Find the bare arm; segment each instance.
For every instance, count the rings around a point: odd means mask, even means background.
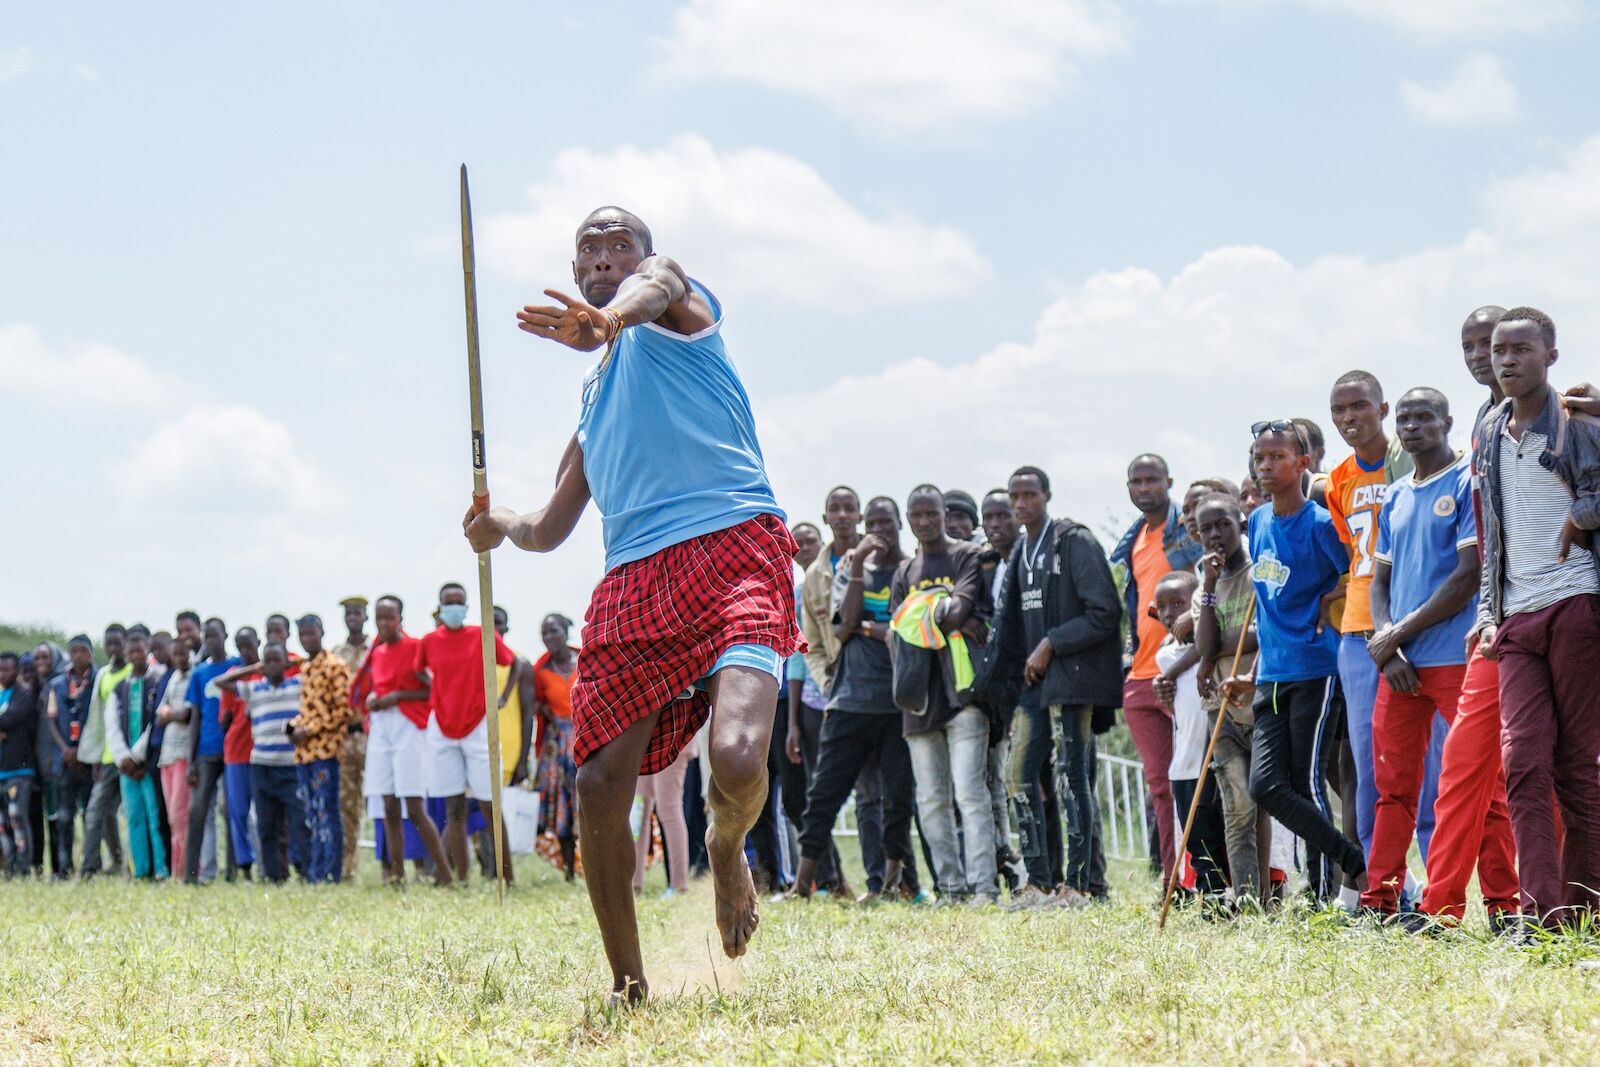
[[[549,502],[541,509],[520,515],[506,507],[494,507],[480,514],[469,509],[463,521],[463,529],[475,553],[489,551],[508,539],[520,549],[536,552],[549,552],[560,546],[571,534],[590,499],[590,490],[584,473],[582,450],[575,434],[569,442],[558,469],[556,485]]]
[[[592,351],[610,342],[624,328],[648,322],[657,323],[673,332],[689,335],[711,327],[717,321],[709,302],[692,288],[683,269],[669,257],[656,255],[644,258],[632,274],[623,281],[604,310],[553,288],[543,292],[560,305],[526,305],[517,315],[519,329],[581,351]]]

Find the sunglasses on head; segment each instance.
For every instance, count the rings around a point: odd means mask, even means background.
[[[1258,421],[1252,424],[1251,429],[1252,440],[1266,433],[1287,433],[1292,435],[1304,453],[1309,454],[1310,450],[1308,441],[1301,425],[1293,420],[1284,419]]]

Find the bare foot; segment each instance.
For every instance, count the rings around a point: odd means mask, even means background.
[[[714,825],[707,829],[705,840],[714,884],[716,921],[726,955],[732,960],[744,955],[759,922],[758,900],[748,863],[738,840],[729,844],[718,841]]]

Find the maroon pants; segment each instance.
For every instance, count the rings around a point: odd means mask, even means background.
[[[1541,611],[1510,616],[1499,627],[1495,646],[1499,661],[1503,751],[1509,810],[1518,856],[1525,913],[1539,916],[1547,926],[1576,916],[1562,909],[1593,908],[1600,899],[1600,684],[1595,676],[1596,654],[1600,647],[1600,594],[1571,597]],[[1550,801],[1553,789],[1566,835],[1561,845]]]
[[[1156,818],[1164,879],[1170,882],[1177,844],[1174,826],[1174,802],[1169,776],[1169,768],[1173,754],[1174,735],[1173,716],[1156,699],[1152,679],[1127,679],[1124,688],[1124,717],[1139,753]]]

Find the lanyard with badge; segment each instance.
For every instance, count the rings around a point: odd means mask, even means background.
[[[1047,545],[1049,528],[1041,532],[1031,554],[1025,541],[1021,555],[1025,573],[1027,587],[1036,586],[1036,575]]]

